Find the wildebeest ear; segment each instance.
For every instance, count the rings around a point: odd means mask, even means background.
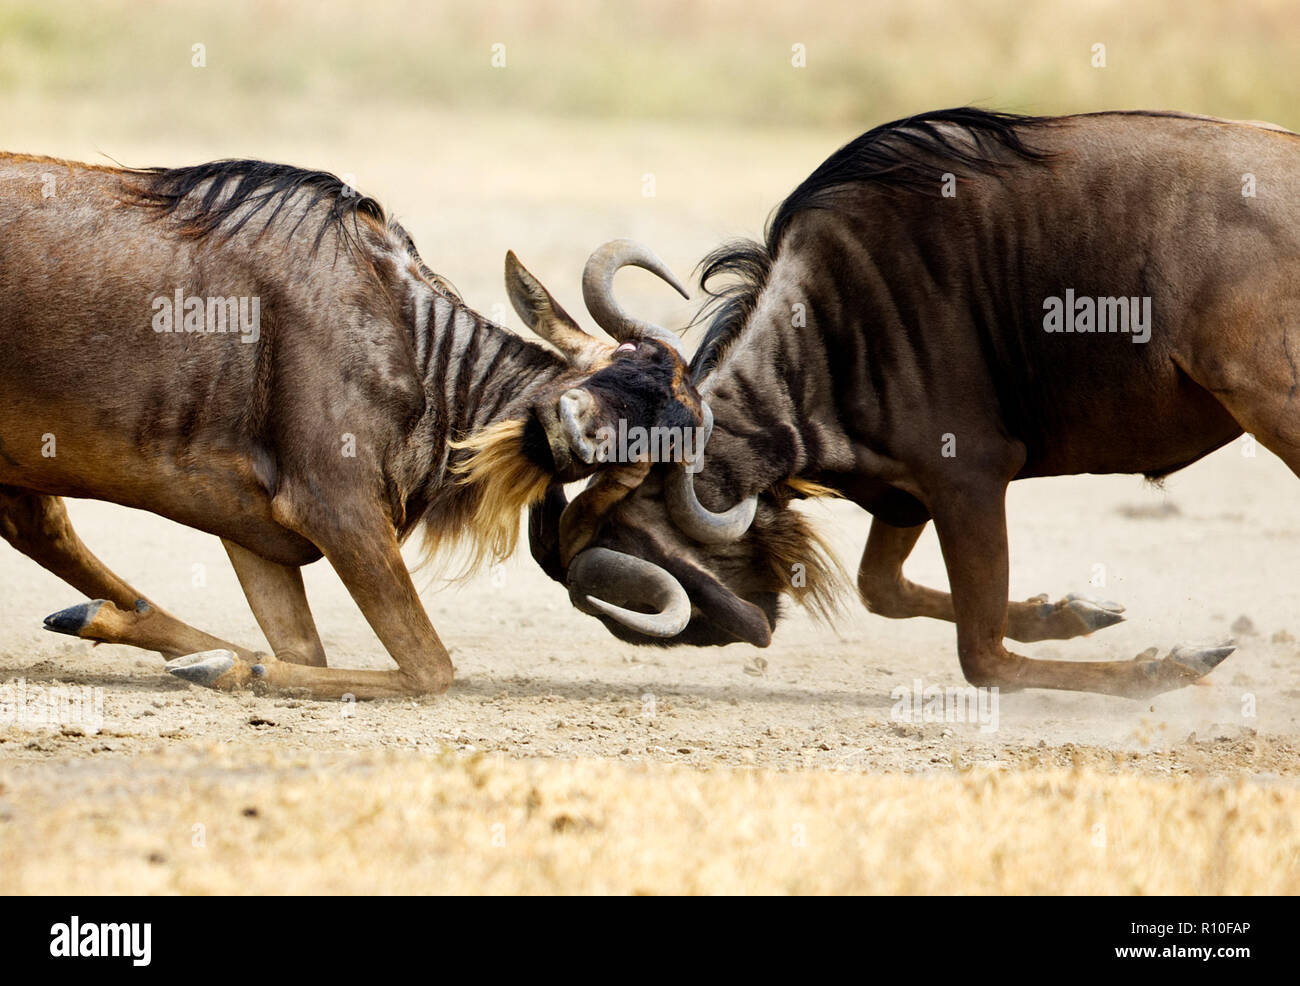
[[[759,607],[739,597],[719,584],[708,587],[700,601],[701,607],[714,623],[740,640],[759,647],[770,646],[772,628],[766,616]]]
[[[716,626],[740,640],[759,647],[770,646],[772,626],[761,608],[739,597],[712,575],[692,565],[673,572],[687,591],[696,607]]]
[[[577,369],[589,369],[613,348],[584,332],[547,290],[522,264],[513,252],[508,251],[505,261],[505,279],[508,296],[516,312],[529,328],[556,347]]]
[[[530,506],[528,526],[530,549],[533,557],[546,574],[559,583],[565,584],[565,570],[561,561],[560,540],[560,519],[568,503],[563,486],[557,483],[549,486],[543,501]]]

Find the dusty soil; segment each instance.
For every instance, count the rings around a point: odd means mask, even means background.
[[[132,755],[172,744],[252,742],[286,752],[445,748],[533,757],[600,757],[696,764],[904,771],[949,770],[953,760],[1023,766],[1120,757],[1134,769],[1152,773],[1203,772],[1290,775],[1300,771],[1300,621],[1293,606],[1298,531],[1290,502],[1300,486],[1267,452],[1248,459],[1234,445],[1171,480],[1163,494],[1132,478],[1084,477],[1014,486],[1010,506],[1014,597],[1082,590],[1124,602],[1128,621],[1074,641],[1015,646],[1030,656],[1122,660],[1152,645],[1237,638],[1239,649],[1202,684],[1143,703],[1101,696],[1036,691],[999,696],[996,730],[969,723],[906,723],[894,714],[893,688],[962,685],[951,625],[923,620],[887,621],[854,606],[832,630],[793,610],[766,651],[740,644],[714,649],[645,649],[617,642],[595,621],[571,609],[564,590],[541,574],[524,554],[465,582],[448,585],[423,572],[425,606],[452,651],[459,678],[448,696],[426,701],[341,704],[209,692],[168,677],[154,654],[44,632],[40,617],[78,600],[75,592],[15,552],[5,554],[0,681],[102,687],[104,727],[86,735],[15,722],[0,738],[5,763]],[[80,532],[109,565],[184,619],[228,638],[266,648],[217,540],[146,514],[79,501],[72,508]],[[363,667],[392,666],[331,569],[322,562],[306,570],[309,592],[332,663]],[[811,506],[849,567],[864,541],[868,517],[847,503]],[[915,580],[941,587],[945,581],[936,541],[928,531],[906,571]],[[1105,565],[1106,586],[1091,586],[1095,565]]]

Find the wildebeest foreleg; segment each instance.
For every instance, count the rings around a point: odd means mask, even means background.
[[[392,528],[377,520],[374,524],[352,524],[336,535],[318,535],[314,539],[339,575],[365,617],[398,666],[396,670],[360,670],[311,666],[259,655],[256,659],[237,660],[225,650],[194,655],[169,662],[169,670],[191,681],[227,690],[251,684],[271,691],[288,691],[324,701],[349,696],[358,699],[402,697],[443,692],[450,686],[454,672],[450,657],[428,618],[409,575]],[[250,597],[259,621],[268,616],[268,641],[294,636],[293,628],[276,626],[275,615],[292,614],[296,610],[298,590],[283,578],[267,578],[264,568],[249,581],[259,590],[257,603]],[[243,558],[237,563],[250,570],[256,567]]]
[[[965,481],[964,485],[949,485],[930,503],[949,575],[957,627],[958,651],[964,675],[974,685],[1019,689],[1031,687],[1095,692],[1141,699],[1184,686],[1204,676],[1233,651],[1231,646],[1200,648],[1178,646],[1164,659],[1156,659],[1154,647],[1131,661],[1077,662],[1031,659],[1008,652],[1001,643],[1007,632],[1008,556],[1003,482]]]
[[[222,540],[254,616],[271,646],[277,660],[317,667],[326,667],[326,656],[307,599],[300,568],[281,565],[263,558],[233,542]]]
[[[952,622],[955,618],[951,596],[947,593],[915,584],[903,576],[902,566],[925,528],[925,524],[900,529],[873,518],[866,549],[860,565],[858,584],[864,603],[871,612],[889,618],[927,617]],[[1008,603],[1006,637],[1023,642],[1077,637],[1123,621],[1123,607],[1113,603],[1092,600],[1077,594],[1072,594],[1052,604],[1045,595],[1025,601]]]
[[[46,629],[100,642],[126,644],[160,652],[168,658],[210,648],[229,648],[250,658],[253,654],[201,631],[168,614],[107,568],[81,541],[72,526],[62,499],[11,487],[0,487],[0,533],[16,548],[92,600],[54,613],[45,620]]]

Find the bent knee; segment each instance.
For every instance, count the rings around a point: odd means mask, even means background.
[[[977,687],[995,687],[1012,685],[1016,682],[1022,659],[1001,649],[973,649],[959,648],[959,659],[964,678],[970,684]]]
[[[858,581],[859,594],[866,608],[873,614],[888,618],[904,618],[913,614],[908,604],[905,584],[897,579],[866,578],[860,577]]]

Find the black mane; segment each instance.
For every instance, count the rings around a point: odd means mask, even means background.
[[[960,177],[997,173],[1008,165],[1007,152],[1019,160],[1038,161],[1049,156],[1022,141],[1022,131],[1050,124],[1055,118],[1027,116],[962,108],[929,112],[881,125],[859,136],[832,154],[779,205],[768,221],[764,243],[744,239],[727,242],[706,256],[699,266],[701,286],[710,299],[694,321],[710,323],[691,365],[697,382],[713,368],[725,347],[745,325],[768,278],[783,235],[793,217],[804,210],[833,207],[832,191],[847,184],[869,182],[916,194],[939,195],[943,176],[948,172]],[[708,283],[721,275],[731,279],[726,286],[712,290]]]
[[[354,244],[357,218],[361,215],[387,225],[385,213],[378,201],[358,193],[332,173],[255,160],[223,160],[189,167],[134,169],[128,172],[144,180],[130,190],[138,203],[159,209],[165,214],[181,214],[187,235],[206,236],[220,229],[226,238],[238,232],[251,220],[270,208],[258,235],[273,225],[287,204],[301,192],[308,194],[307,206],[289,232],[295,233],[314,205],[324,201],[329,207],[316,233],[314,249],[318,249],[327,231],[337,229],[346,243]],[[232,223],[232,217],[248,204],[252,207]],[[201,197],[190,200],[195,192],[206,185]]]

